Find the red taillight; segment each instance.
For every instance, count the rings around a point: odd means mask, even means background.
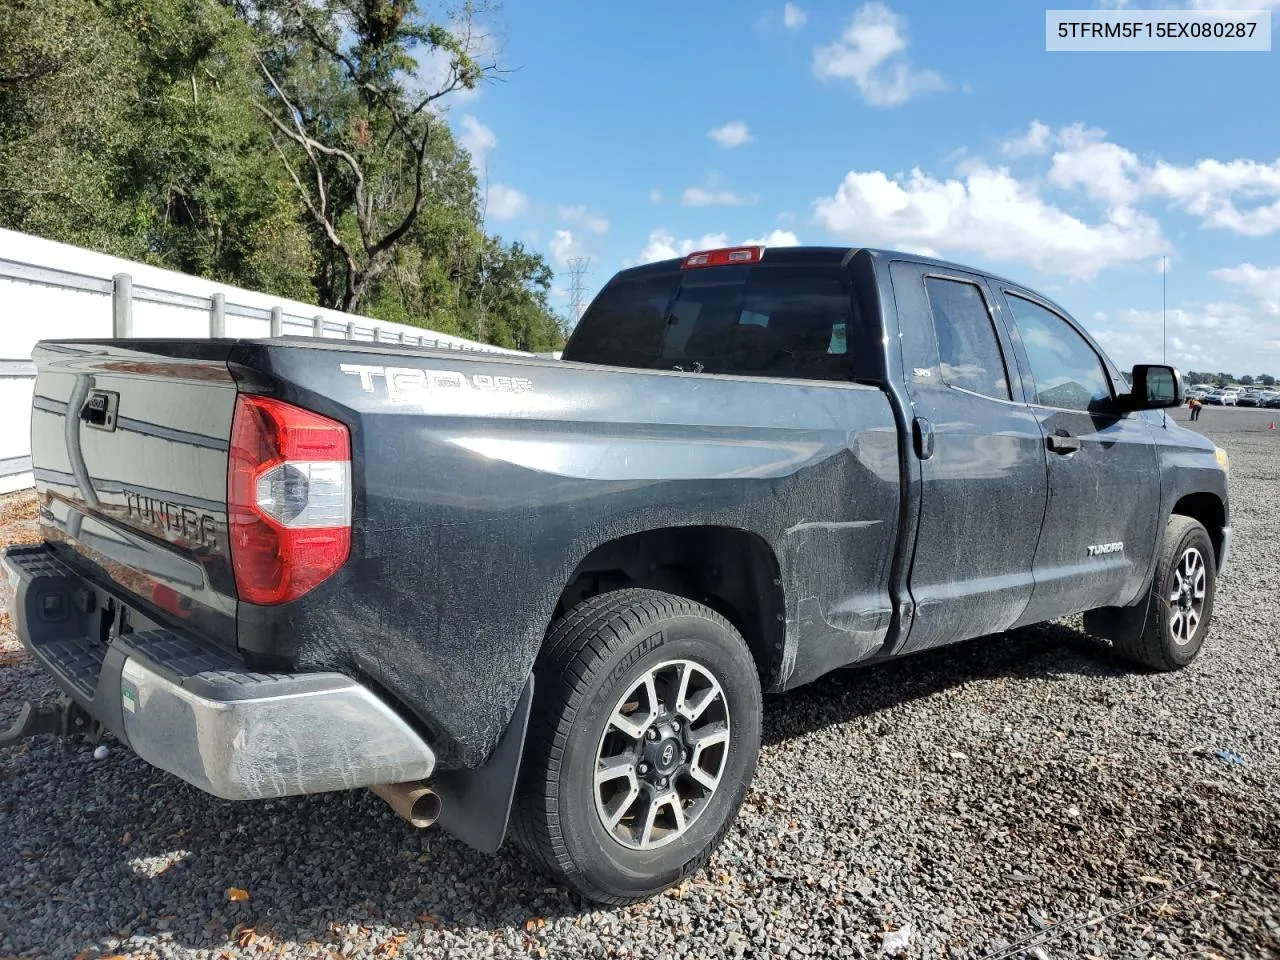
[[[296,599],[336,572],[348,558],[351,536],[350,434],[344,424],[277,400],[242,393],[235,402],[228,467],[228,510],[232,562],[239,599],[257,604],[274,605]]]
[[[737,247],[695,252],[688,255],[683,262],[682,269],[688,269],[735,264],[757,263],[761,260],[764,248],[760,246]]]

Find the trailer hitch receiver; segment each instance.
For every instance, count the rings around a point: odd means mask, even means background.
[[[6,730],[0,734],[0,748],[11,746],[27,738],[47,734],[63,737],[84,734],[95,740],[101,734],[101,727],[82,707],[69,697],[64,695],[51,703],[39,704],[29,701],[24,704],[15,722]]]

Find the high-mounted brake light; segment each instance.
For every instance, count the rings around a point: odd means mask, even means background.
[[[688,255],[683,262],[682,269],[688,269],[735,264],[757,263],[761,260],[764,248],[760,246],[745,246],[694,252]]]
[[[281,604],[300,597],[337,571],[349,556],[351,537],[351,460],[349,431],[342,423],[271,398],[242,394],[237,397],[233,419],[228,467],[228,508],[232,563],[238,595],[242,600],[263,605]]]

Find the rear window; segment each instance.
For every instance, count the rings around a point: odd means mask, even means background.
[[[851,374],[852,304],[848,273],[837,264],[764,264],[728,266],[623,276],[612,281],[591,304],[566,347],[564,360],[649,369],[820,379],[847,379]]]

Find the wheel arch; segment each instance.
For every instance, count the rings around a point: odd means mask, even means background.
[[[1220,567],[1223,557],[1224,535],[1227,519],[1226,505],[1216,494],[1205,492],[1196,492],[1182,496],[1172,507],[1171,514],[1188,517],[1197,521],[1206,528],[1215,551],[1215,564]]]
[[[702,603],[724,616],[744,638],[756,664],[762,688],[768,688],[779,675],[785,643],[785,599],[778,559],[770,545],[761,536],[740,528],[718,525],[692,525],[657,528],[627,534],[601,543],[580,561],[568,578],[554,607],[552,623],[579,603],[602,593],[630,587],[656,589]]]

